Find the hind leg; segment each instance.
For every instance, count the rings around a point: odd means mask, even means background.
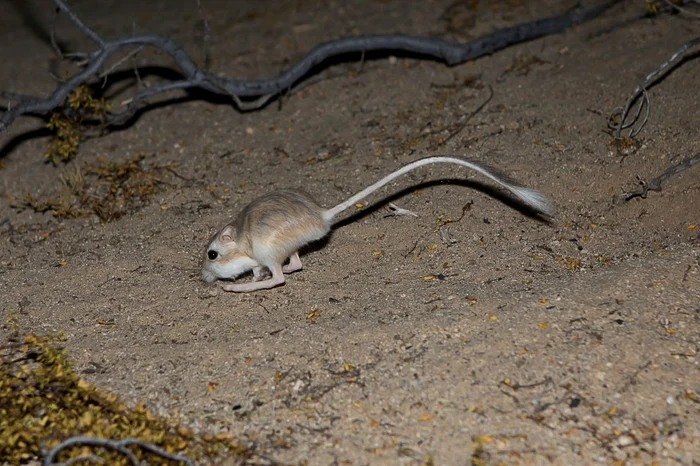
[[[253,281],[259,281],[263,279],[266,274],[264,266],[257,266],[253,268]]]
[[[290,259],[288,264],[282,267],[283,273],[291,273],[302,269],[302,264],[297,251],[291,255],[289,259]]]
[[[269,268],[272,274],[272,277],[264,280],[245,283],[236,283],[224,285],[223,288],[225,291],[236,292],[248,292],[276,287],[285,283],[285,278],[280,264]]]

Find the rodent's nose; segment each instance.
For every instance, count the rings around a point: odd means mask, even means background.
[[[203,269],[200,277],[202,281],[208,283],[212,283],[216,281],[217,277],[207,270]]]

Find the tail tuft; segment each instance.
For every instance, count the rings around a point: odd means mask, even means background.
[[[510,185],[510,188],[515,195],[527,205],[539,212],[544,214],[550,217],[554,217],[556,215],[556,211],[552,206],[547,198],[539,193],[531,189],[523,187]]]

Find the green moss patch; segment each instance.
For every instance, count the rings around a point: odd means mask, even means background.
[[[0,347],[0,453],[0,457],[8,464],[24,464],[44,458],[47,452],[69,438],[84,436],[117,441],[129,438],[137,440],[127,445],[127,454],[117,449],[79,444],[63,448],[53,460],[75,464],[101,464],[121,465],[132,464],[135,457],[143,464],[184,464],[139,443],[149,444],[164,452],[183,456],[199,463],[221,464],[225,457],[227,464],[250,464],[255,462],[254,452],[243,446],[228,434],[195,433],[174,420],[154,415],[142,402],[130,408],[115,395],[97,388],[83,379],[75,372],[61,344],[63,340],[60,336],[46,336],[26,335]],[[76,461],[77,456],[85,460]]]

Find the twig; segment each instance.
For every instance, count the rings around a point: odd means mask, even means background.
[[[700,19],[700,14],[699,14],[692,12],[686,8],[682,8],[684,7],[675,4],[669,0],[664,0],[664,1],[668,6],[669,7],[677,11],[686,16],[697,19]],[[681,2],[681,5],[685,3],[686,2]]]
[[[650,101],[647,93],[647,89],[659,80],[687,55],[688,50],[700,44],[700,36],[683,44],[668,60],[664,62],[656,69],[651,72],[644,78],[643,82],[636,87],[633,93],[628,99],[623,107],[617,107],[613,109],[608,119],[608,128],[615,131],[614,135],[616,142],[621,140],[621,134],[623,129],[631,129],[627,137],[632,138],[637,136],[647,122],[650,109]],[[637,107],[636,113],[630,122],[626,122],[632,107],[641,95],[644,97]],[[642,111],[643,106],[645,109],[645,116],[642,122],[635,127]]]
[[[515,391],[516,391],[522,388],[532,388],[537,387],[542,385],[553,384],[553,381],[551,377],[545,377],[542,381],[536,382],[529,384],[521,384],[517,382],[510,382],[506,383],[506,381],[500,382],[502,383]]]
[[[623,386],[619,390],[620,394],[626,391],[631,387],[637,383],[636,378],[653,363],[649,360],[638,367],[627,379]]]
[[[665,5],[655,4],[653,8],[649,8],[652,4],[650,0],[642,13],[630,18],[626,18],[613,24],[608,27],[598,31],[588,37],[589,40],[601,37],[621,28],[626,27],[637,21],[658,17],[662,15],[676,11],[677,7],[686,5],[690,3],[697,3],[697,0],[676,0],[679,5]]]
[[[100,78],[105,78],[105,82],[108,75],[115,69],[123,63],[133,57],[134,57],[143,50],[143,46],[140,46],[126,55],[115,63],[108,69],[102,72],[97,76]],[[138,70],[137,72],[137,78],[138,76]]]
[[[136,59],[136,54],[133,54],[132,57],[133,64],[133,68],[136,79],[137,87],[141,89],[148,86],[141,78],[138,68],[138,63]],[[135,21],[132,25],[132,33],[136,35],[136,26]],[[139,52],[144,47],[139,47]]]
[[[202,9],[201,0],[197,0],[198,13],[203,23],[202,50],[204,57],[204,69],[209,69],[210,65],[209,45],[210,29],[208,20]]]
[[[668,169],[648,183],[647,183],[638,177],[639,184],[641,185],[641,189],[637,191],[623,193],[623,197],[626,201],[637,197],[646,198],[648,191],[661,191],[661,185],[665,180],[674,175],[686,170],[700,161],[700,151],[689,158],[684,160]]]
[[[83,436],[75,436],[67,439],[49,451],[46,455],[43,461],[43,466],[62,465],[70,464],[70,462],[62,463],[58,463],[54,461],[58,454],[65,449],[75,446],[85,446],[106,448],[117,451],[128,458],[131,463],[135,466],[140,466],[141,464],[135,454],[128,447],[133,445],[169,460],[182,462],[190,466],[194,466],[194,462],[190,459],[181,455],[170,453],[150,443],[133,438],[129,438],[118,441],[95,437]],[[86,461],[93,460],[95,455],[84,455],[80,457]]]
[[[55,24],[58,16],[61,10],[57,8],[51,18],[49,27],[50,29],[50,41],[52,46],[58,57],[58,58],[63,59],[64,57],[63,53],[58,44],[55,37]]]
[[[436,149],[444,145],[457,135],[462,132],[470,120],[484,108],[492,99],[494,95],[494,91],[491,85],[487,85],[489,92],[489,96],[473,111],[461,122],[457,128],[450,132],[450,133],[444,140],[440,141],[433,146],[432,150]]]
[[[64,11],[75,25],[98,45],[102,48],[104,48],[106,44],[100,36],[84,23],[80,19],[72,10],[68,8],[64,0],[54,0],[57,6],[57,13]]]
[[[390,213],[384,216],[386,217],[399,216],[412,216],[418,218],[418,214],[410,210],[399,207],[393,203],[388,203],[387,209]]]
[[[414,243],[413,247],[406,253],[404,254],[404,258],[408,257],[411,253],[416,250],[417,246],[418,246],[419,240],[416,240]]]
[[[176,177],[183,180],[188,182],[192,182],[193,180],[190,178],[181,175],[173,169],[169,167],[165,166],[167,167],[163,167],[164,169]]]
[[[154,87],[133,97],[123,111],[118,113],[107,113],[105,121],[106,126],[124,124],[146,105],[143,99],[174,89],[198,88],[219,95],[230,96],[241,111],[260,108],[274,97],[291,88],[314,68],[331,57],[354,53],[363,56],[365,52],[380,51],[398,51],[438,60],[452,66],[495,52],[511,45],[562,32],[570,27],[593,19],[622,0],[609,0],[587,9],[576,6],[563,14],[509,27],[466,43],[453,42],[430,38],[405,35],[375,35],[343,38],[323,43],[313,48],[308,54],[277,77],[270,79],[247,80],[225,79],[200,68],[179,44],[168,38],[156,35],[133,35],[106,41],[81,21],[64,0],[53,0],[59,11],[65,12],[77,28],[97,43],[99,49],[83,55],[85,60],[83,69],[58,86],[48,98],[15,99],[20,103],[7,109],[0,119],[0,132],[4,131],[17,117],[27,114],[47,115],[61,106],[72,91],[98,73],[107,58],[124,47],[138,46],[151,47],[163,50],[173,59],[184,79],[177,85],[168,84]],[[257,99],[252,102],[242,102],[240,98]]]

